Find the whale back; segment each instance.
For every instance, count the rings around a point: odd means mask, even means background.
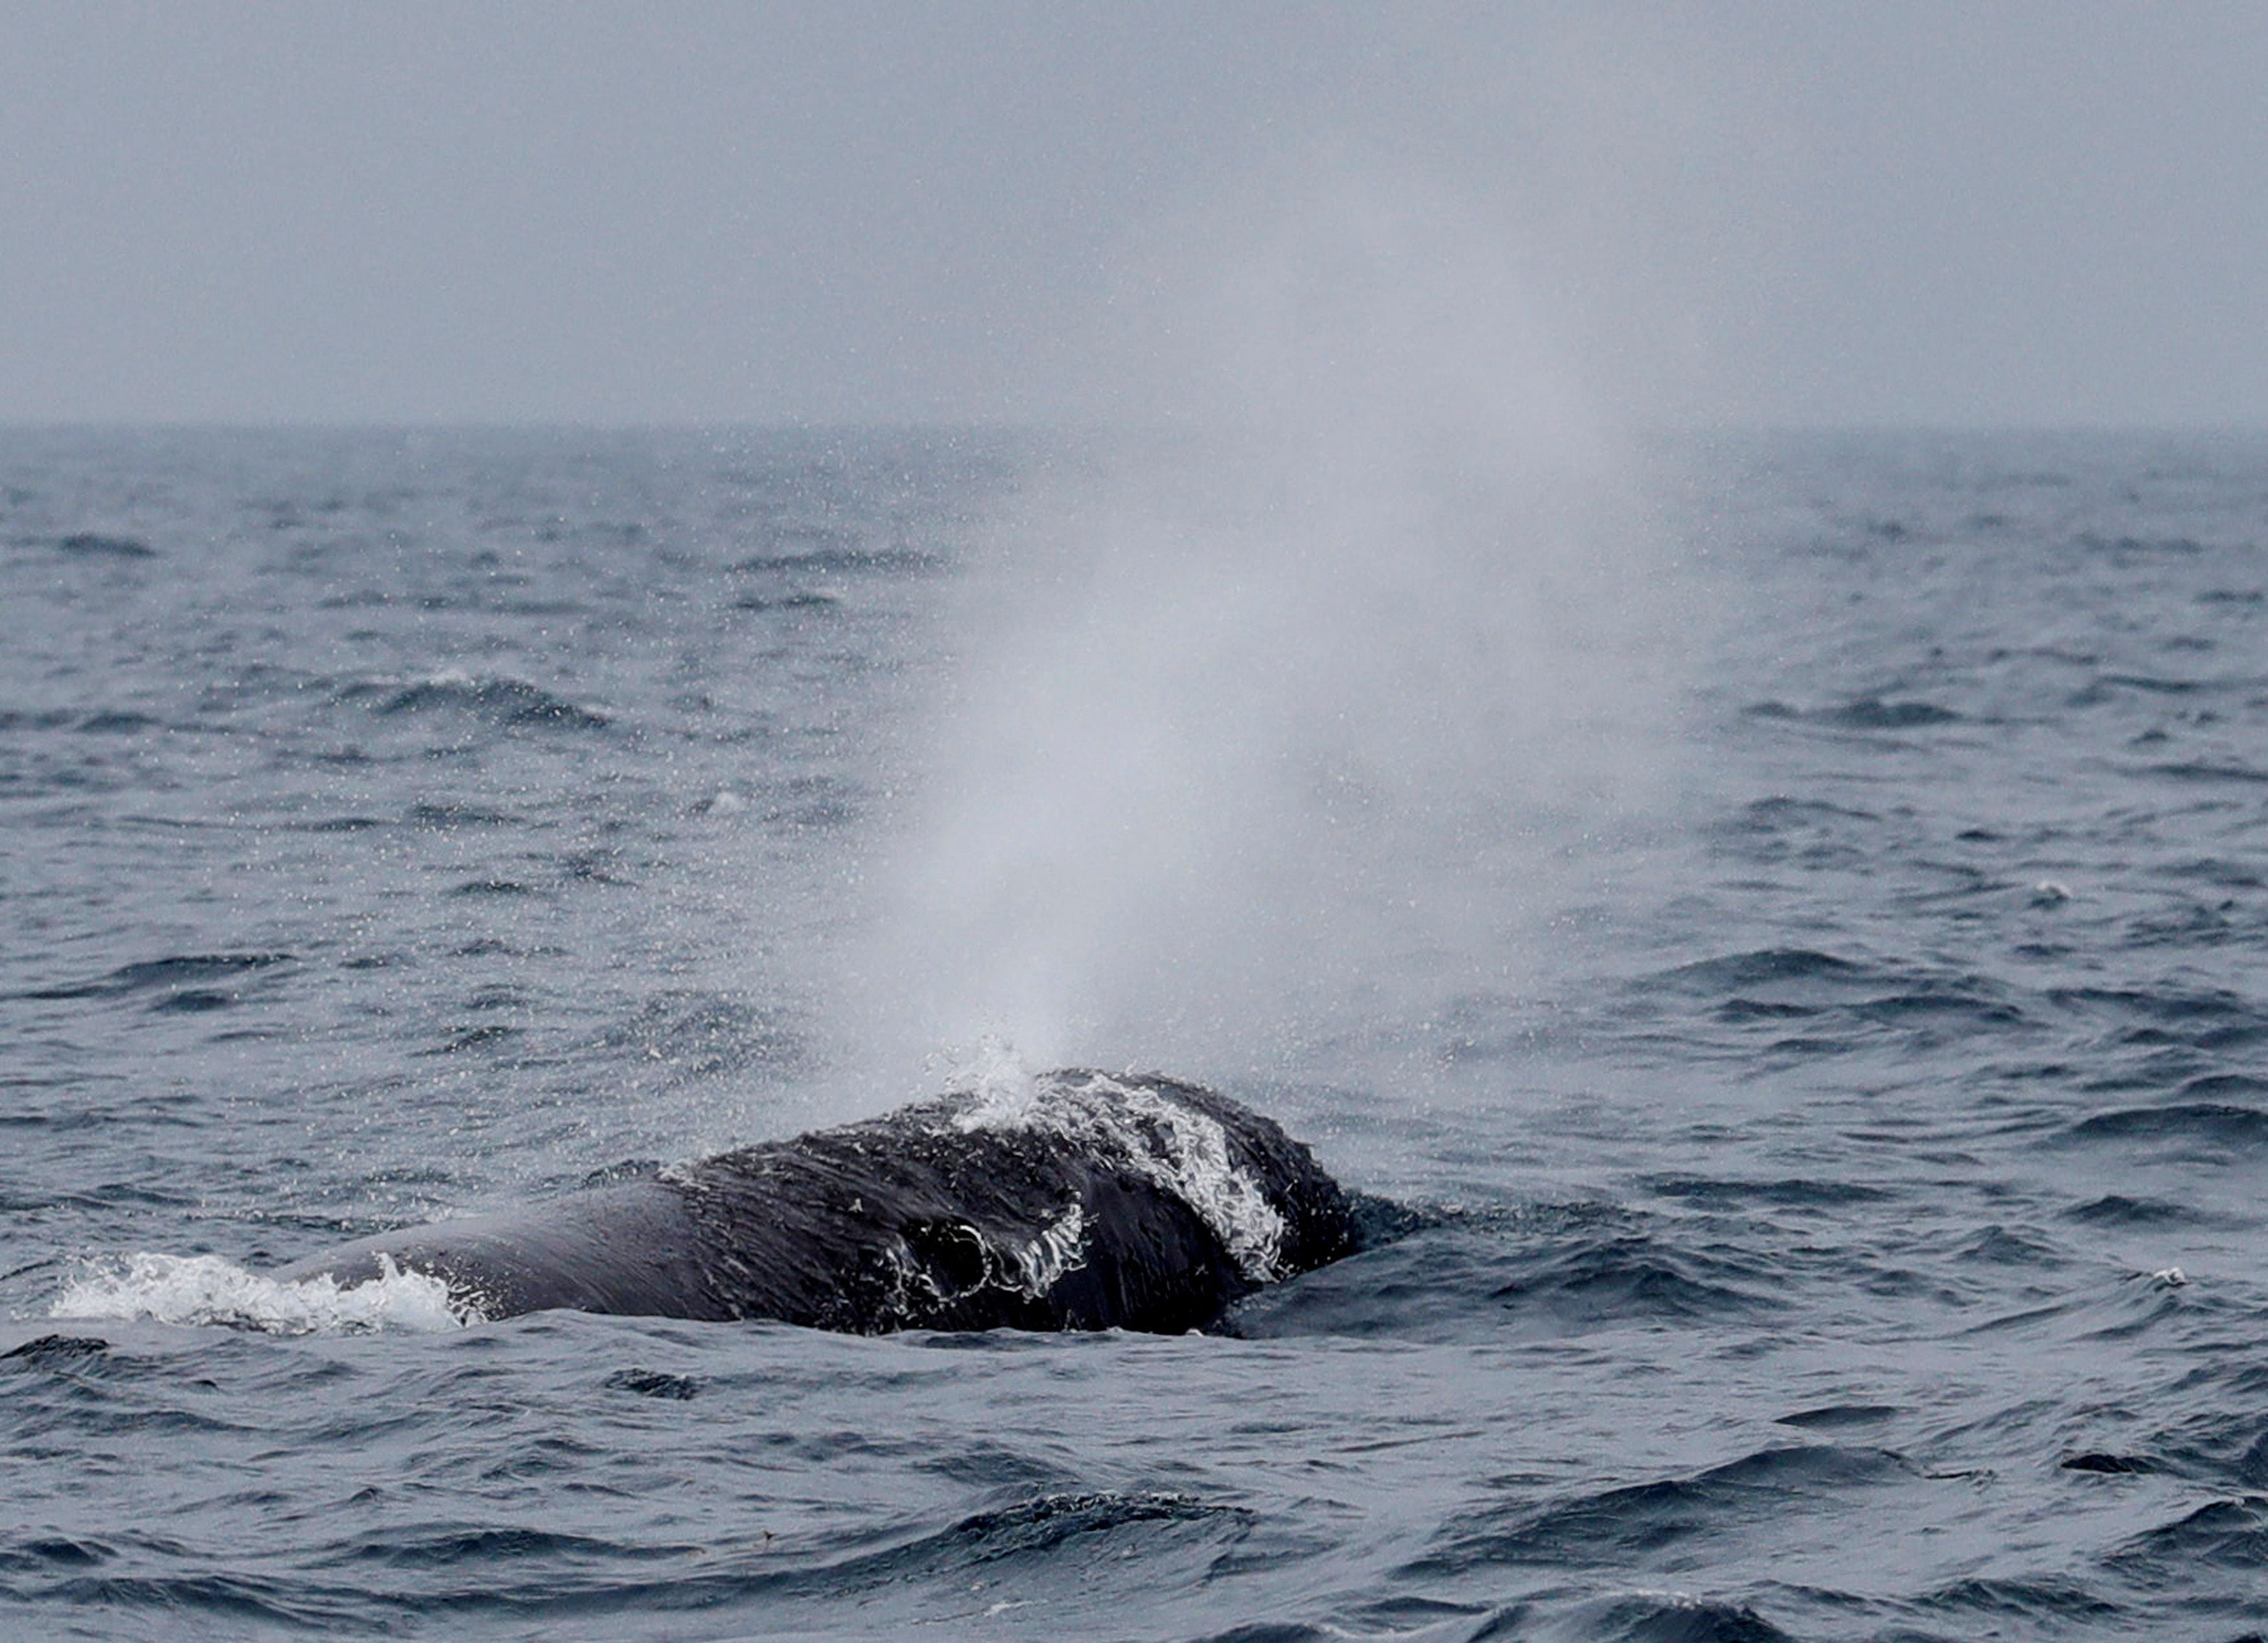
[[[358,1282],[394,1267],[441,1278],[458,1305],[490,1319],[551,1308],[703,1319],[762,1319],[863,1334],[911,1328],[1182,1330],[1204,1328],[1245,1293],[1352,1253],[1359,1240],[1354,1207],[1310,1153],[1269,1119],[1217,1093],[1165,1078],[1069,1070],[1035,1077],[1011,1092],[949,1094],[873,1119],[751,1146],[508,1214],[436,1224],[370,1238],[283,1270],[277,1277]]]

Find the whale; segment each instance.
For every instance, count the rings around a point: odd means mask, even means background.
[[[552,1309],[713,1321],[758,1320],[865,1335],[906,1330],[1203,1331],[1248,1293],[1352,1254],[1364,1241],[1359,1203],[1272,1120],[1207,1087],[1166,1077],[1071,1068],[1029,1076],[1009,1087],[958,1089],[867,1119],[613,1180],[513,1212],[438,1222],[367,1237],[273,1271],[281,1282],[329,1280],[342,1287],[411,1272],[446,1285],[450,1307],[467,1321],[491,1321]]]

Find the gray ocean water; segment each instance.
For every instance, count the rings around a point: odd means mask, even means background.
[[[1653,505],[1686,586],[1707,596],[1662,711],[1681,754],[1622,826],[1484,840],[1565,902],[1504,916],[1502,985],[1452,967],[1373,978],[1394,1002],[1256,1070],[1204,1037],[1136,1052],[1271,1111],[1347,1182],[1428,1209],[1417,1234],[1250,1299],[1207,1336],[882,1336],[551,1314],[465,1328],[387,1309],[291,1308],[259,1271],[373,1229],[541,1198],[627,1159],[680,1159],[842,1115],[843,925],[910,814],[926,715],[987,647],[969,571],[998,517],[1057,459],[1041,440],[939,434],[8,432],[0,445],[0,1634],[26,1637],[865,1638],[1799,1639],[2263,1636],[2268,1619],[2268,441],[2193,435],[1845,435],[1690,443]]]

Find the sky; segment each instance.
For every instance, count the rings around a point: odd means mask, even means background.
[[[2268,7],[2242,4],[674,4],[0,0],[0,422],[969,424],[1109,419],[1121,407],[1081,341],[1141,292],[1197,279],[1283,200],[1344,223],[1340,199],[1425,198],[1425,221],[1488,248],[1592,397],[1637,424],[2268,425]]]

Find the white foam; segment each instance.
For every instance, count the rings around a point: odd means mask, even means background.
[[[137,1252],[118,1268],[93,1270],[70,1283],[49,1308],[49,1315],[57,1319],[150,1320],[175,1324],[220,1325],[275,1334],[358,1333],[390,1329],[423,1332],[443,1331],[485,1321],[479,1308],[453,1296],[445,1281],[427,1274],[401,1270],[382,1255],[379,1278],[344,1286],[328,1274],[297,1282],[281,1282],[212,1256],[183,1256]]]
[[[1264,1283],[1278,1276],[1286,1223],[1255,1178],[1234,1165],[1222,1124],[1151,1087],[1094,1072],[1072,1079],[1034,1076],[1006,1045],[987,1039],[1005,1059],[989,1065],[985,1080],[954,1090],[970,1102],[953,1121],[964,1131],[1038,1129],[1065,1137],[1118,1159],[1188,1205],[1219,1239],[1248,1278]],[[1005,1076],[1011,1063],[1016,1078]]]
[[[1035,1300],[1042,1298],[1065,1273],[1083,1268],[1086,1261],[1085,1246],[1086,1219],[1083,1205],[1074,1201],[1061,1217],[1029,1242],[1004,1253],[1012,1286]]]

